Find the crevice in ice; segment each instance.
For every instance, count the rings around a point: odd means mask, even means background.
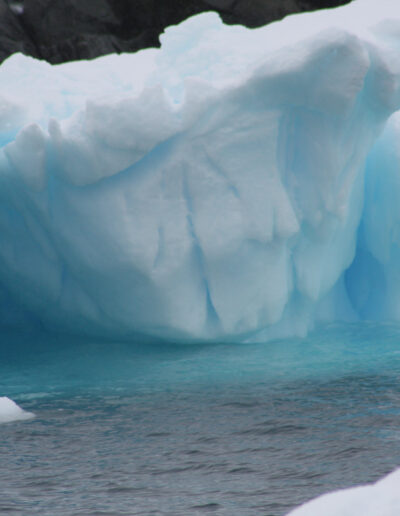
[[[202,149],[207,161],[210,166],[210,169],[214,171],[218,176],[222,178],[227,185],[230,191],[232,192],[236,199],[241,200],[241,196],[238,189],[232,180],[221,166],[212,158],[207,149],[203,144]]]
[[[355,311],[361,319],[378,319],[385,318],[385,301],[387,293],[386,279],[381,265],[373,256],[359,241],[358,244],[355,257],[353,262],[345,272],[344,277],[347,295],[350,302]]]
[[[215,329],[220,321],[217,311],[213,303],[206,271],[204,254],[202,249],[195,229],[195,225],[193,220],[194,216],[194,210],[192,201],[192,197],[189,190],[188,179],[184,170],[182,173],[182,192],[187,208],[187,216],[188,232],[192,238],[194,255],[197,262],[200,273],[203,280],[203,285],[205,290],[207,307],[207,322],[211,329]]]
[[[165,253],[165,243],[164,230],[163,226],[159,226],[158,231],[158,247],[157,251],[152,267],[153,270],[157,269],[162,261]]]

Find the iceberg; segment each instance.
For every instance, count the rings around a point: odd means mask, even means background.
[[[397,516],[399,512],[400,502],[400,470],[396,470],[375,484],[351,488],[324,495],[296,509],[288,514],[288,516],[392,516]]]
[[[122,338],[137,335],[187,341],[254,341],[307,333],[318,322],[371,318],[399,320],[398,242],[397,113],[400,106],[400,6],[391,0],[359,0],[338,9],[290,16],[260,29],[224,25],[216,13],[204,13],[167,29],[161,37],[161,48],[53,66],[19,54],[9,57],[0,69],[0,324],[24,324],[29,321],[51,330]]]
[[[19,407],[14,401],[7,397],[0,397],[0,424],[5,423],[21,420],[30,419],[34,417],[34,414],[26,411]]]

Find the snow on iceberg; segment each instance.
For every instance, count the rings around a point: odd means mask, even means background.
[[[161,38],[162,48],[54,66],[18,54],[7,59],[0,68],[0,320],[9,321],[9,311],[28,314],[47,328],[83,333],[126,336],[136,333],[173,339],[200,340],[233,339],[260,339],[305,333],[316,321],[358,318],[367,312],[363,298],[370,269],[368,260],[362,260],[363,267],[353,267],[364,245],[359,238],[360,220],[369,217],[364,201],[365,165],[372,147],[391,114],[400,108],[400,6],[391,0],[359,0],[339,9],[296,15],[256,30],[224,25],[215,13],[201,14],[165,31]],[[367,233],[368,249],[377,242],[364,219],[361,224]],[[380,171],[378,181],[385,182],[385,171]]]
[[[0,397],[0,423],[6,423],[19,420],[24,420],[29,419],[34,417],[34,414],[26,411],[19,407],[14,401],[7,397]]]
[[[324,495],[290,512],[288,516],[394,516],[398,516],[400,505],[400,470],[397,470],[376,483],[372,485],[358,487],[347,489]]]

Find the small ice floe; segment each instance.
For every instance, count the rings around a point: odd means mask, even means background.
[[[305,504],[291,512],[286,516],[399,516],[400,512],[400,468],[385,477],[374,484],[356,487],[342,490],[323,495]]]
[[[26,411],[19,407],[14,401],[7,397],[0,397],[0,423],[6,423],[19,420],[24,420],[29,419],[34,417],[33,413]]]

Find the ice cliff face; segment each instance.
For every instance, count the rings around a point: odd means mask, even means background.
[[[359,0],[335,11],[298,15],[257,30],[223,25],[215,13],[202,14],[164,32],[161,49],[55,66],[16,54],[0,66],[0,304],[2,321],[33,319],[52,329],[123,337],[138,333],[165,338],[190,340],[261,339],[304,333],[317,322],[362,317],[400,319],[397,252],[400,232],[397,136],[400,101],[400,9],[394,1]]]

